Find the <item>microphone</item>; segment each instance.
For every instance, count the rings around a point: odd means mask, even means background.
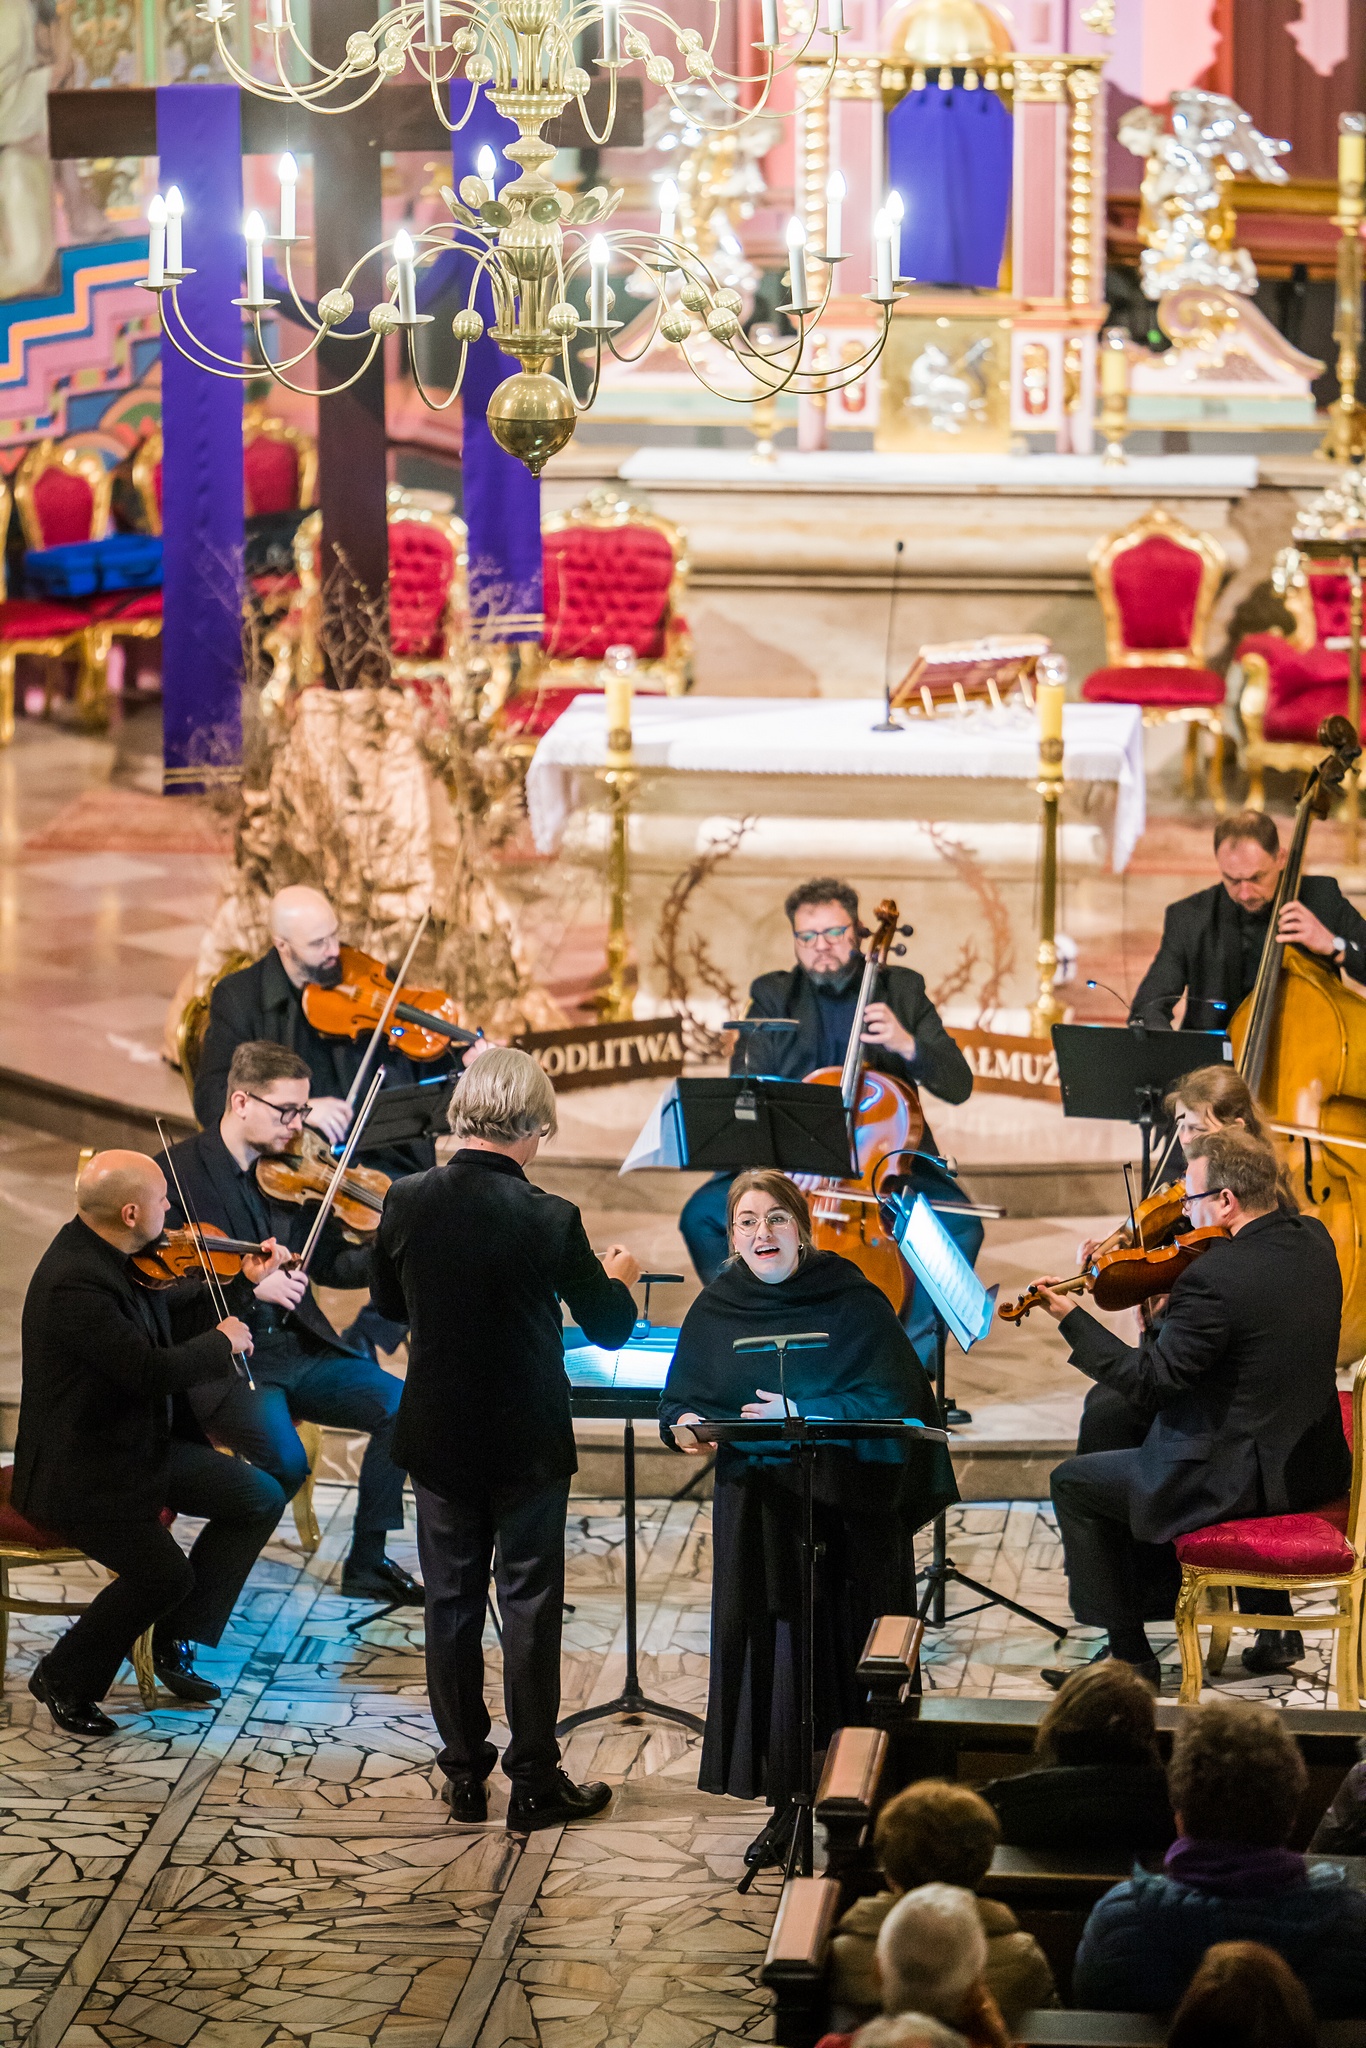
[[[870,728],[875,732],[897,732],[903,729],[892,719],[891,696],[891,671],[895,609],[904,544],[904,539],[897,539],[895,548],[889,597],[884,665],[884,719]]]

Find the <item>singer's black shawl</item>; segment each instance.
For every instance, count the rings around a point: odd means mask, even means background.
[[[734,1339],[765,1334],[825,1331],[829,1347],[789,1354],[785,1390],[800,1414],[841,1419],[903,1416],[936,1423],[932,1387],[888,1300],[851,1263],[830,1252],[811,1252],[784,1283],[763,1283],[738,1260],[703,1292],[685,1319],[660,1406],[662,1437],[672,1444],[670,1425],[686,1411],[713,1420],[734,1419],[759,1388],[777,1392],[777,1356],[735,1354]],[[797,1603],[799,1501],[796,1475],[785,1455],[758,1457],[724,1446],[718,1453],[713,1514],[712,1640],[707,1725],[699,1783],[702,1789],[782,1803],[796,1782],[796,1708],[791,1655]],[[913,1532],[959,1497],[945,1446],[884,1440],[853,1448],[821,1450],[816,1462],[817,1536],[825,1548],[817,1569],[816,1646],[816,1747],[861,1706],[853,1672],[868,1629],[878,1613],[914,1611]]]

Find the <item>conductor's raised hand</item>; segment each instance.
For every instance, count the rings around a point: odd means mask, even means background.
[[[253,1342],[250,1330],[238,1317],[229,1316],[218,1323],[217,1328],[228,1340],[235,1355],[249,1357],[253,1349]]]
[[[754,1401],[741,1406],[741,1417],[746,1420],[759,1420],[784,1417],[785,1406],[782,1394],[756,1388]]]
[[[610,1278],[619,1280],[629,1287],[634,1286],[639,1281],[642,1270],[638,1260],[621,1244],[611,1244],[601,1255],[601,1261],[606,1272]]]
[[[1043,1307],[1050,1317],[1059,1322],[1077,1306],[1075,1296],[1056,1291],[1062,1284],[1061,1276],[1047,1276],[1035,1282]]]

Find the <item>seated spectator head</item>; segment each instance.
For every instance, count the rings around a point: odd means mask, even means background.
[[[1313,2048],[1317,2038],[1315,2016],[1308,1992],[1283,1958],[1268,1947],[1252,1941],[1233,1941],[1210,1946],[1176,2011],[1167,2038],[1168,2048]]]
[[[1273,1710],[1247,1704],[1212,1702],[1185,1712],[1175,1736],[1168,1772],[1168,1787],[1179,1832],[1188,1838],[1278,1848],[1288,1842],[1307,1784],[1307,1770],[1297,1745]]]
[[[889,1912],[877,1938],[876,1955],[884,2014],[922,2013],[954,2025],[963,2017],[982,1988],[988,1952],[976,1901],[967,1889],[942,1883],[928,1883],[907,1892]]]
[[[964,2048],[965,2035],[926,2014],[904,2013],[893,2016],[881,2016],[867,2023],[852,2036],[850,2048]]]
[[[950,1885],[974,1892],[989,1868],[994,1851],[1001,1838],[1000,1822],[988,1802],[967,1787],[929,1778],[912,1784],[882,1807],[875,1827],[874,1845],[878,1863],[892,1889],[903,1894],[925,1885]]]
[[[1156,1732],[1156,1697],[1150,1684],[1128,1663],[1114,1657],[1082,1667],[1067,1678],[1039,1723],[1034,1750],[1039,1763],[1046,1766],[1075,1766],[1156,1764],[1159,1760]]]

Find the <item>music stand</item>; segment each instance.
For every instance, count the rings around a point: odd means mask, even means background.
[[[1227,1038],[1223,1031],[1176,1031],[1134,1023],[1123,1026],[1055,1024],[1051,1035],[1057,1061],[1064,1115],[1138,1123],[1142,1138],[1142,1194],[1145,1198],[1151,1188],[1153,1128],[1161,1119],[1164,1097],[1177,1082],[1197,1068],[1226,1063],[1232,1058]]]
[[[935,1326],[935,1397],[941,1420],[946,1418],[946,1346],[950,1328],[964,1353],[987,1334],[993,1319],[998,1288],[985,1289],[923,1193],[908,1202],[901,1196],[884,1197],[881,1205],[902,1253],[933,1307]],[[960,1571],[947,1553],[946,1511],[941,1510],[932,1524],[932,1555],[918,1617],[936,1628],[995,1604],[1063,1640],[1068,1630]],[[946,1615],[946,1591],[952,1581],[982,1596],[975,1606]]]
[[[763,1167],[844,1180],[857,1177],[857,1167],[852,1157],[848,1117],[840,1091],[827,1085],[754,1076],[683,1079],[677,1082],[676,1113],[681,1121],[683,1164],[693,1170],[735,1171]]]
[[[458,1072],[445,1072],[414,1084],[381,1089],[365,1127],[364,1142],[366,1151],[370,1152],[417,1140],[444,1136],[448,1130],[447,1115],[451,1095],[460,1077]]]
[[[912,1418],[827,1420],[790,1415],[787,1420],[702,1421],[688,1426],[699,1440],[783,1452],[796,1460],[801,1480],[801,1510],[799,1626],[796,1663],[799,1703],[798,1787],[792,1802],[798,1812],[785,1868],[785,1880],[797,1872],[810,1878],[814,1867],[814,1639],[815,1545],[813,1498],[814,1459],[818,1448],[915,1433],[923,1440],[948,1442],[947,1431],[926,1428]],[[784,1379],[783,1354],[787,1348],[815,1348],[826,1340],[823,1332],[797,1337],[775,1337],[738,1340],[735,1349],[778,1351],[780,1384]],[[749,1869],[737,1889],[747,1891],[758,1871]]]

